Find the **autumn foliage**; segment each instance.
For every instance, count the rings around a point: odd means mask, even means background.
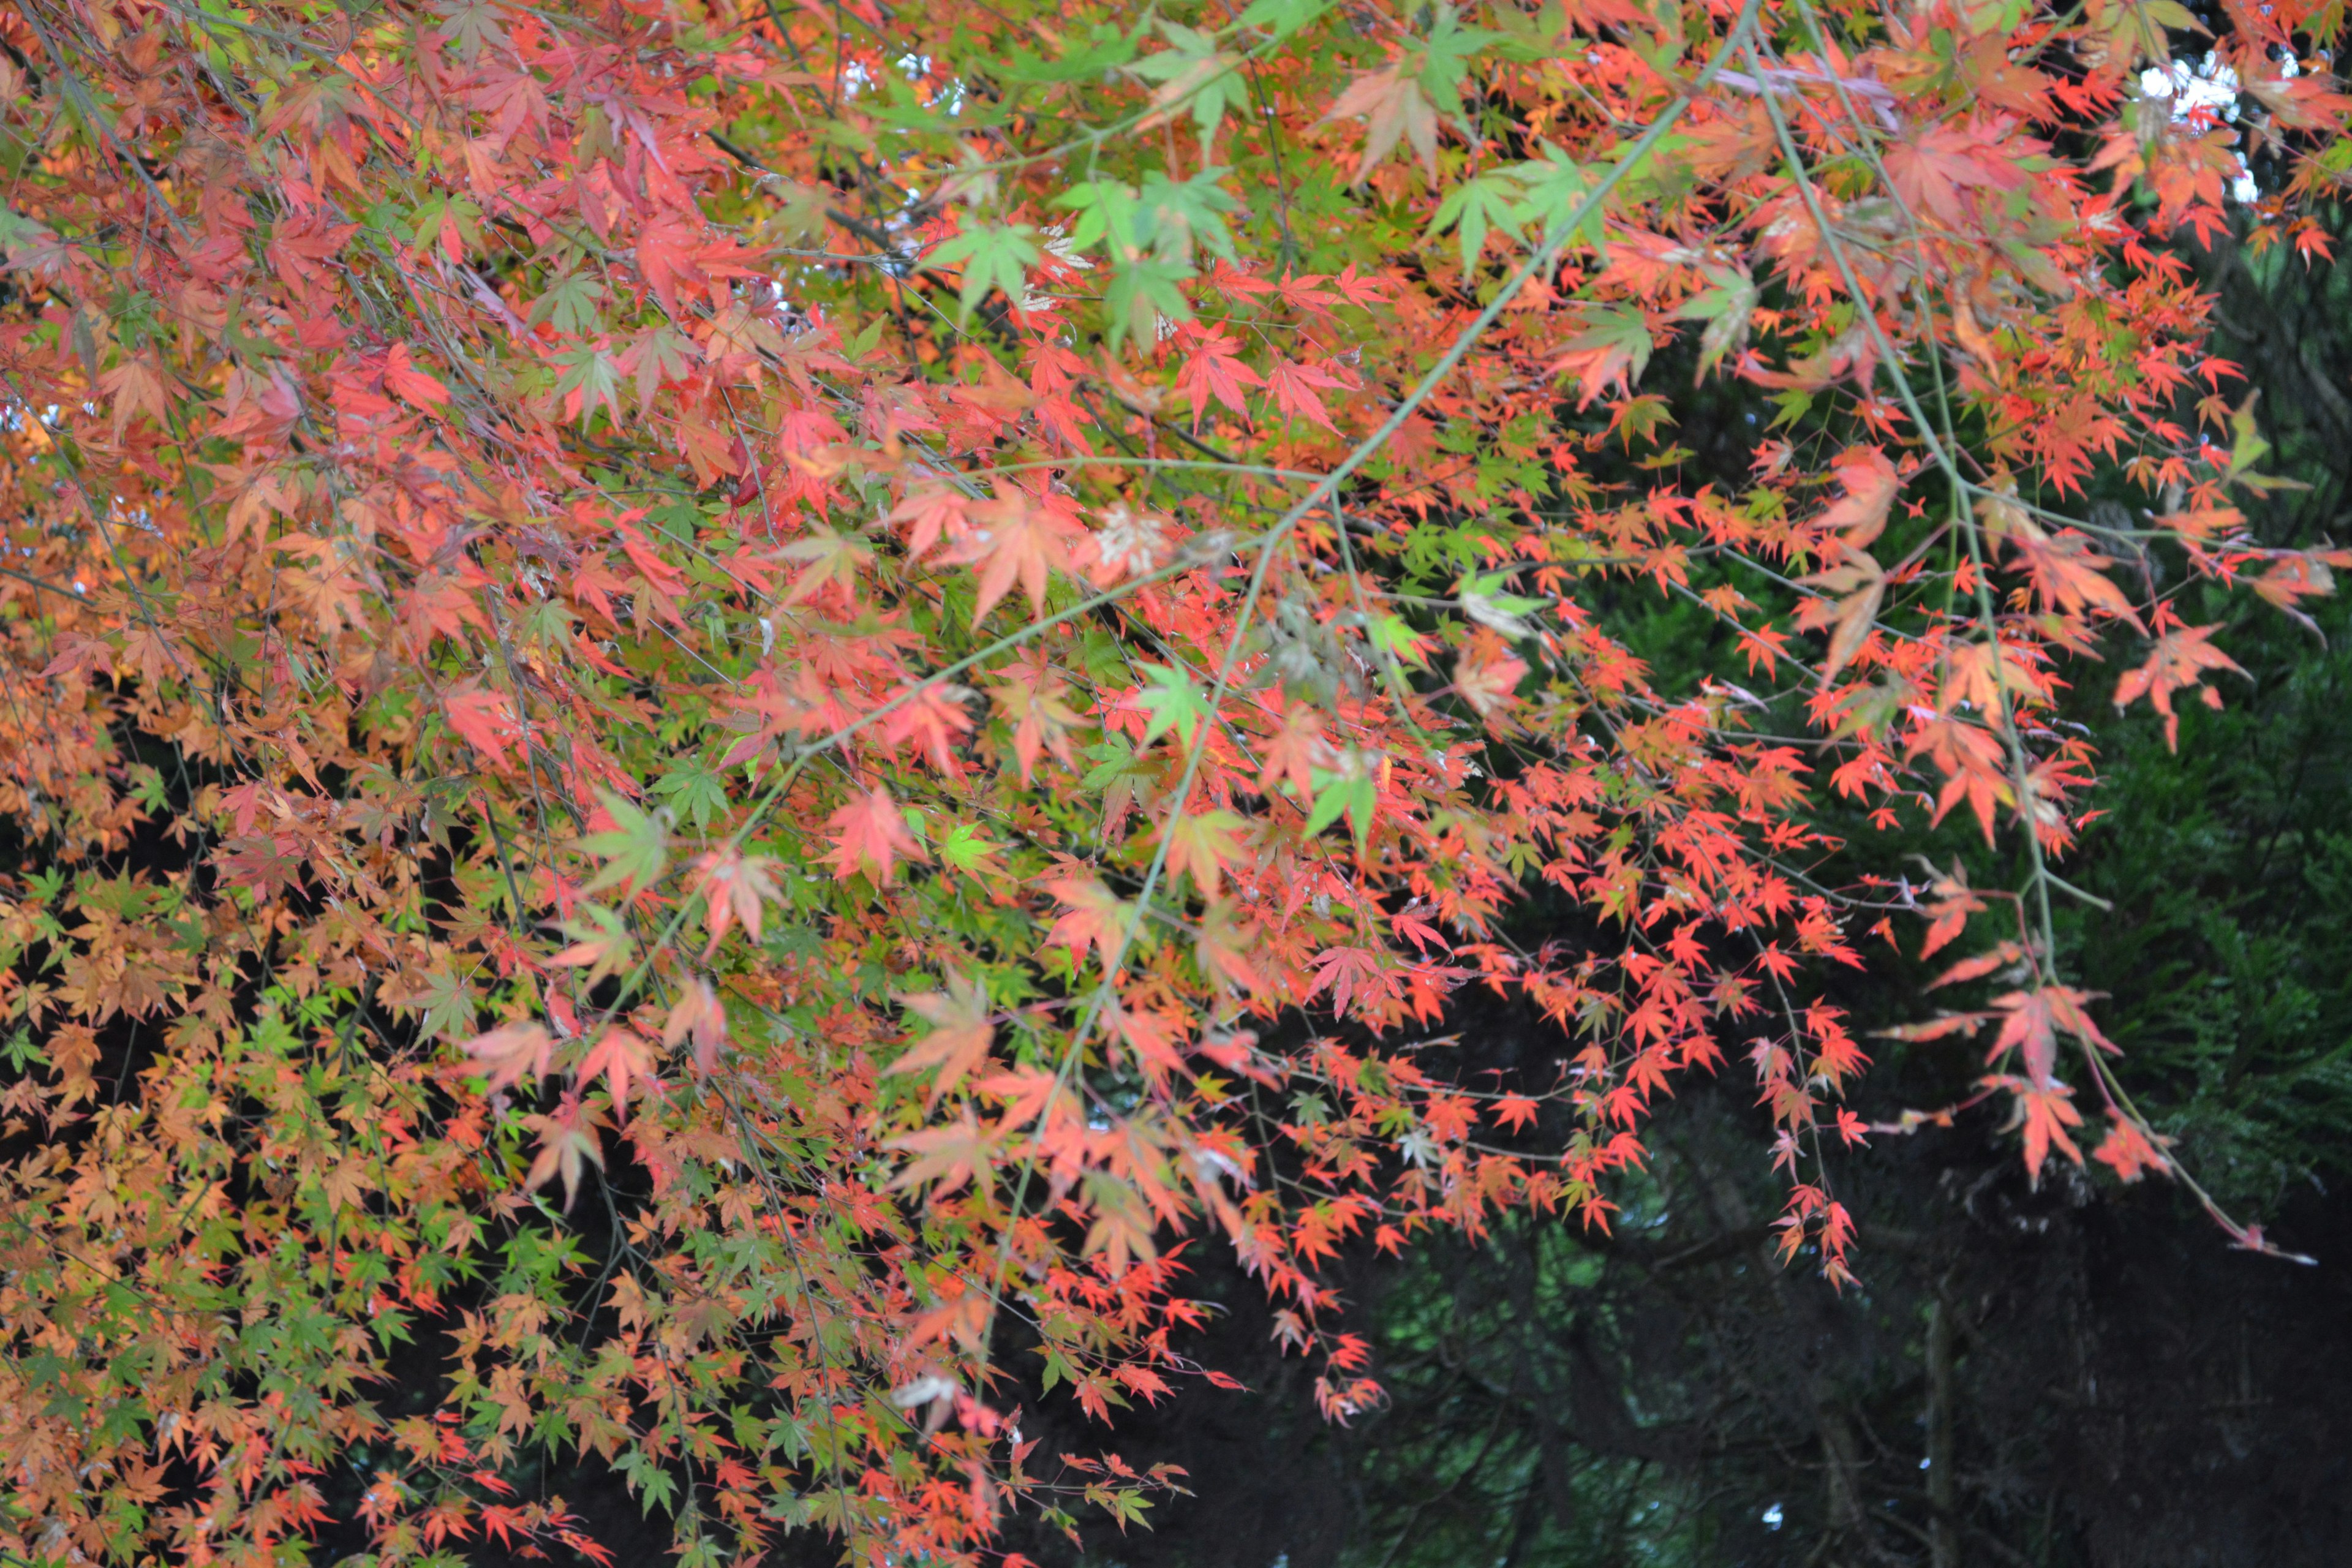
[[[1219,1373],[1187,1355],[1186,1251],[1234,1247],[1340,1420],[1380,1396],[1319,1270],[1350,1240],[1391,1248],[1519,1206],[1603,1226],[1650,1108],[1691,1069],[1753,1076],[1788,1179],[1782,1257],[1845,1279],[1852,1227],[1821,1159],[1869,1131],[1842,1099],[1868,1056],[1813,978],[1885,938],[1949,964],[1906,1037],[1977,1051],[2035,1170],[2055,1155],[2178,1176],[2049,935],[2097,760],[2091,738],[2048,721],[2071,683],[2173,715],[2234,667],[2174,605],[2186,583],[2239,583],[2291,615],[2345,557],[2257,548],[2231,500],[2264,485],[2261,436],[2178,247],[2226,225],[2307,249],[2352,158],[2325,63],[2340,7],[2226,5],[2212,36],[2174,0],[1827,0],[1175,4],[442,0],[357,6],[39,0],[1,17],[0,442],[12,510],[0,558],[0,813],[21,859],[0,887],[8,1059],[0,1237],[0,1550],[29,1562],[290,1562],[332,1528],[389,1563],[477,1548],[599,1554],[562,1500],[515,1487],[535,1455],[593,1459],[673,1520],[687,1563],[751,1562],[788,1531],[824,1531],[862,1563],[987,1559],[1007,1510],[1141,1511],[1155,1486],[1108,1453],[1037,1463],[1017,1426],[1024,1385],[1101,1418]],[[1448,1068],[1448,996],[1503,992],[1557,1030],[1556,1071],[1468,1082]],[[1932,875],[1823,825],[1832,805],[1889,827],[1949,818],[2018,851],[2015,887]],[[1632,652],[1624,628],[1657,604],[1696,605],[1737,661],[1679,689]],[[1732,388],[1768,414],[1728,465],[1673,445],[1681,402]],[[2227,124],[2157,92],[2176,47],[2234,70],[2245,111]],[[2142,507],[2075,516],[2095,475],[2121,474]],[[394,1366],[429,1368],[421,1414],[389,1399]]]

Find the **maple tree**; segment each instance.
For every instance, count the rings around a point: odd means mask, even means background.
[[[324,1526],[362,1528],[376,1558],[600,1549],[561,1500],[517,1490],[532,1454],[592,1454],[672,1521],[689,1563],[752,1561],[787,1530],[829,1531],[856,1561],[985,1558],[1008,1508],[1138,1517],[1176,1475],[1075,1454],[1033,1470],[1004,1352],[1094,1418],[1219,1373],[1186,1354],[1185,1247],[1232,1246],[1339,1420],[1380,1397],[1319,1269],[1350,1237],[1391,1249],[1519,1207],[1603,1226],[1650,1106],[1688,1069],[1753,1071],[1789,1181],[1780,1253],[1845,1280],[1853,1221],[1820,1173],[1821,1150],[1870,1132],[1841,1100],[1868,1057],[1806,975],[1912,933],[1984,1002],[1903,1032],[1975,1040],[2034,1170],[2057,1154],[2192,1183],[2126,1096],[2091,994],[2066,982],[2051,912],[2094,777],[2090,739],[2047,722],[2064,682],[2110,679],[2117,703],[2215,700],[2228,650],[2179,612],[2183,583],[2238,584],[2292,616],[2346,555],[2260,544],[2231,500],[2278,482],[2172,237],[2216,232],[2255,153],[2252,242],[2325,253],[2311,212],[2344,178],[2331,6],[2231,7],[2205,49],[2253,106],[2228,125],[2151,89],[2195,18],[2168,0],[1858,6],[1772,4],[1174,7],[645,3],[338,7],[66,0],[0,16],[7,166],[0,437],[16,505],[0,591],[8,672],[0,811],[28,852],[0,913],[8,958],[6,1552],[31,1560],[277,1561]],[[1885,871],[1828,887],[1820,799],[1859,800],[1881,826],[1958,816],[2022,858],[2015,888]],[[1447,996],[1467,985],[1523,996],[1559,1027],[1556,1074],[1470,1082],[1447,1068]],[[1728,468],[1674,447],[1675,367],[1758,389],[1776,412]],[[1632,605],[1697,605],[1740,664],[1671,690],[1622,635]],[[449,1366],[425,1415],[379,1399],[393,1357],[429,1341]],[[1577,904],[1595,935],[1526,942],[1509,910],[1535,887]],[[2111,468],[2150,502],[2118,526],[2067,512]],[[2119,679],[2096,661],[2128,629],[2152,648]],[[371,1479],[341,1519],[326,1483],[357,1465]]]

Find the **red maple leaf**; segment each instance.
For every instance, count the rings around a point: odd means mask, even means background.
[[[904,812],[886,788],[877,787],[836,809],[828,819],[828,829],[834,840],[835,849],[820,858],[834,866],[836,878],[844,881],[861,872],[868,873],[878,887],[889,885],[898,858],[924,862],[929,858],[912,835]]]

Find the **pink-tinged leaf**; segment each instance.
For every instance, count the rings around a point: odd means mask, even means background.
[[[548,1072],[555,1042],[546,1028],[534,1021],[504,1025],[477,1037],[462,1048],[488,1073],[488,1090],[494,1094],[530,1078],[534,1083]]]
[[[1119,949],[1133,910],[1097,879],[1090,876],[1077,875],[1061,877],[1046,883],[1044,889],[1068,907],[1047,932],[1045,946],[1066,945],[1071,952],[1074,962],[1083,962],[1090,945],[1107,968]]]
[[[950,553],[949,560],[976,567],[977,595],[971,624],[976,626],[1018,583],[1029,601],[1033,615],[1041,613],[1051,574],[1073,570],[1072,548],[1088,540],[1087,531],[1069,513],[1017,491],[968,507],[971,525],[963,541]]]
[[[706,960],[730,929],[739,922],[753,943],[761,942],[763,926],[763,903],[781,898],[770,872],[776,862],[766,857],[744,857],[730,847],[705,856],[698,862],[696,889],[705,900]]]
[[[1237,345],[1220,330],[1200,333],[1183,361],[1178,381],[1192,408],[1192,427],[1196,435],[1213,400],[1246,419],[1248,412],[1245,387],[1265,385],[1265,378],[1238,357]]]
[[[615,1111],[625,1118],[630,1083],[634,1078],[647,1090],[658,1088],[651,1045],[631,1030],[615,1026],[599,1037],[579,1067],[578,1078],[583,1087],[601,1076],[606,1080]]]
[[[2024,950],[2013,942],[2003,942],[1989,952],[1976,955],[1952,965],[1927,985],[1930,990],[1980,978],[2024,958]]]
[[[2082,1117],[2072,1102],[2072,1088],[2053,1079],[2032,1083],[2010,1075],[1987,1080],[1990,1085],[2011,1091],[2014,1114],[2013,1125],[2022,1124],[2025,1159],[2030,1177],[2037,1183],[2042,1166],[2053,1146],[2078,1165],[2082,1163],[2081,1152],[2065,1130],[2081,1125]]]
[[[2005,119],[1956,124],[1928,122],[1911,138],[1895,142],[1885,153],[1885,169],[1897,195],[1913,208],[1955,227],[1966,222],[1961,194],[1966,189],[2013,190],[2029,178],[2020,164],[2023,155],[2013,124]]]
[[[919,1156],[890,1182],[890,1190],[902,1191],[930,1185],[935,1195],[944,1195],[977,1179],[984,1189],[988,1184],[986,1176],[995,1147],[994,1140],[982,1128],[968,1104],[955,1124],[908,1134],[890,1142],[887,1147]]]
[[[674,1049],[682,1042],[690,1038],[693,1046],[693,1066],[698,1076],[708,1077],[715,1068],[727,1035],[727,1021],[724,1008],[706,978],[697,977],[682,989],[665,1023],[662,1038],[665,1048]]]
[[[1876,1037],[1915,1043],[1927,1042],[1958,1035],[1974,1036],[1984,1025],[1999,1015],[1990,1012],[1943,1015],[1936,1019],[1873,1031]]]
[[[1331,105],[1324,119],[1328,122],[1363,115],[1367,124],[1361,157],[1349,184],[1360,184],[1368,174],[1389,156],[1402,138],[1409,142],[1434,181],[1436,174],[1438,118],[1436,109],[1423,92],[1417,78],[1397,64],[1357,78]]]
[[[525,1190],[534,1190],[560,1175],[564,1188],[566,1213],[576,1197],[578,1185],[588,1163],[601,1170],[605,1166],[600,1136],[575,1091],[566,1093],[554,1114],[526,1117],[525,1125],[537,1131],[540,1152],[524,1180]]]
[[[878,787],[835,810],[828,820],[828,828],[835,847],[821,859],[834,867],[835,878],[845,881],[862,872],[870,876],[877,886],[888,886],[898,859],[925,862],[929,858],[912,834],[905,814],[885,788]]]
[[[1222,868],[1239,859],[1244,852],[1236,834],[1247,825],[1243,818],[1229,811],[1218,810],[1180,817],[1167,826],[1168,852],[1167,861],[1170,871],[1189,873],[1204,898],[1214,900],[1220,890]]]
[[[1813,525],[1821,534],[1837,534],[1839,543],[1848,551],[1861,551],[1875,541],[1882,531],[1893,501],[1902,487],[1896,471],[1885,454],[1873,447],[1851,449],[1837,459],[1833,468],[1845,493],[1818,518]]]
[[[1994,999],[1994,1006],[2005,1015],[2001,1028],[1987,1057],[1990,1064],[2013,1048],[2021,1050],[2028,1080],[2036,1086],[2050,1081],[2054,1068],[2056,1043],[2048,993],[2015,992]]]
[[[449,394],[446,386],[436,377],[415,367],[406,345],[395,344],[387,353],[384,369],[384,384],[394,395],[428,412],[439,409],[449,402]]]
[[[501,692],[479,688],[453,693],[445,699],[443,706],[451,728],[495,769],[503,766],[506,754],[524,731],[510,700]]]
[[[927,1102],[931,1108],[958,1083],[984,1066],[994,1035],[994,1014],[983,985],[973,976],[956,974],[948,977],[944,991],[899,996],[900,1003],[932,1025],[931,1031],[915,1042],[884,1070],[896,1075],[939,1068]]]
[[[1516,700],[1517,687],[1528,672],[1528,665],[1513,656],[1485,662],[1473,663],[1466,656],[1455,668],[1454,689],[1480,718],[1490,720],[1508,709]]]
[[[1337,428],[1319,396],[1318,389],[1343,388],[1345,384],[1322,368],[1286,362],[1276,364],[1266,380],[1276,405],[1285,414],[1305,418],[1337,434]]]

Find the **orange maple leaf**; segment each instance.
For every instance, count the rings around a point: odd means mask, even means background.
[[[1050,574],[1072,570],[1071,546],[1087,539],[1087,531],[1075,519],[1017,490],[1010,495],[969,505],[971,531],[947,559],[977,567],[978,593],[971,625],[976,626],[1018,581],[1029,600],[1033,614],[1041,613]]]
[[[2203,672],[2214,669],[2245,673],[2228,655],[2210,644],[2217,625],[2177,629],[2160,637],[2146,662],[2119,679],[2113,701],[2120,710],[2145,694],[2164,720],[2168,749],[2178,752],[2179,718],[2171,705],[2175,692],[2195,689],[2209,707],[2217,710],[2223,705],[2218,690],[2199,684]]]

